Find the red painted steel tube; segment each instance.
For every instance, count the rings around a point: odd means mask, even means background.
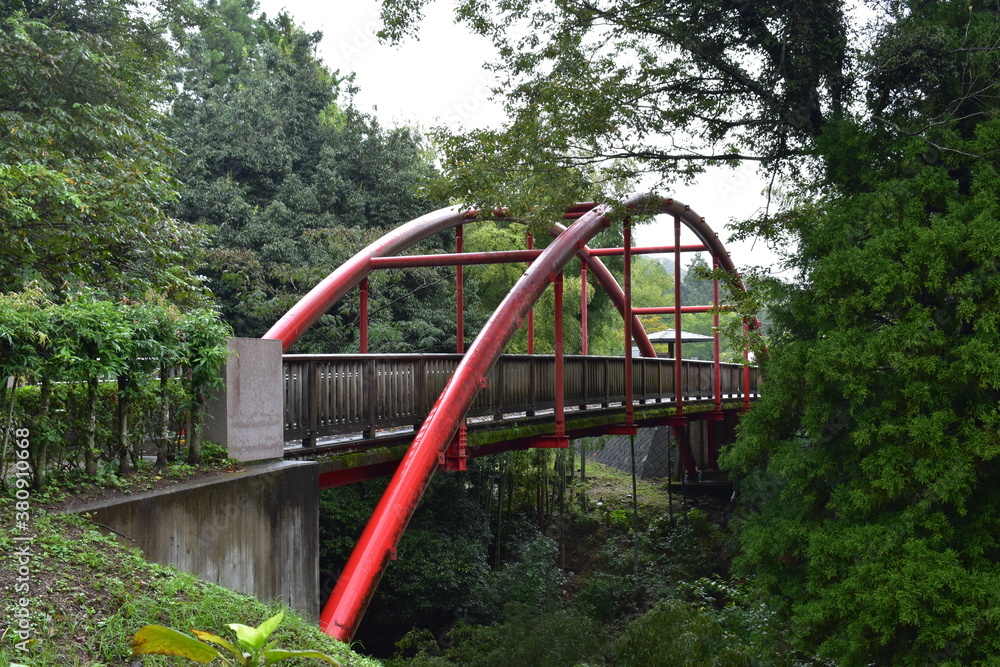
[[[634,255],[647,254],[673,253],[677,249],[673,246],[658,246],[654,247],[633,247],[630,254]],[[620,256],[624,255],[624,248],[592,248],[591,251],[592,256],[600,257],[605,256]],[[708,246],[701,244],[680,246],[680,252],[697,252],[709,250]]]
[[[681,230],[681,217],[674,215],[674,222],[675,249],[674,258],[674,291],[675,301],[674,305],[675,329],[674,363],[675,369],[675,410],[677,415],[681,415],[683,411],[683,383],[682,366],[680,362],[682,358],[682,337],[681,316],[683,311],[681,293],[680,252]]]
[[[750,372],[749,363],[744,366],[744,409],[749,410],[750,406]],[[746,336],[749,336],[750,325],[745,317],[743,324],[743,328]],[[749,362],[749,358],[750,351],[749,344],[747,344],[744,349],[744,357],[747,362]]]
[[[371,258],[370,263],[371,269],[423,267],[432,266],[465,266],[470,265],[531,262],[542,252],[539,248],[530,250],[496,251],[469,253],[443,253],[428,255],[413,255]],[[631,255],[668,253],[674,251],[674,246],[662,246],[658,247],[634,247]],[[625,251],[621,248],[591,248],[590,253],[592,257],[622,256]],[[681,248],[682,253],[711,250],[707,245],[686,245]]]
[[[515,251],[496,251],[469,253],[446,253],[430,255],[413,255],[371,258],[370,263],[371,269],[423,267],[434,266],[460,266],[511,263],[531,263],[542,251],[540,250],[519,250]]]
[[[663,307],[637,307],[632,309],[632,312],[637,315],[670,314],[675,314],[677,309],[672,306],[665,306]],[[698,313],[711,312],[715,306],[705,305],[707,306],[684,306],[680,309],[680,313]]]
[[[462,265],[456,266],[456,352],[460,354],[464,352],[464,275]],[[463,251],[463,224],[455,228],[456,242],[456,254],[462,255]]]
[[[527,312],[527,354],[534,354],[534,310],[533,307]],[[527,249],[531,251],[534,247],[534,238],[533,233],[529,231],[526,236],[527,240]]]
[[[714,312],[713,319],[713,392],[715,400],[714,408],[716,412],[721,412],[721,361],[720,332],[720,316],[719,312],[720,298],[719,282],[717,278],[714,278],[712,283]],[[719,266],[718,257],[713,253],[713,271],[717,271]]]
[[[599,231],[608,208],[603,206],[594,209],[554,240],[521,277],[472,343],[415,437],[364,530],[320,616],[320,624],[325,632],[343,641],[349,641],[354,634],[377,583],[438,464],[438,455],[448,444],[465,415],[475,393],[523,318],[547,286],[550,274],[563,268],[579,247]]]
[[[554,344],[555,368],[555,382],[554,393],[555,397],[554,416],[554,435],[558,438],[565,436],[565,418],[564,399],[565,395],[564,372],[564,332],[563,309],[563,274],[560,270],[554,277],[555,340]]]
[[[317,285],[278,321],[262,338],[282,340],[282,349],[285,353],[311,325],[327,312],[329,308],[360,282],[369,272],[370,258],[396,254],[424,239],[463,223],[474,213],[449,207],[430,213],[401,226],[382,237],[358,253]]]
[[[624,325],[624,351],[625,361],[624,365],[625,401],[625,422],[628,427],[634,425],[634,395],[632,357],[632,333],[633,317],[631,269],[631,219],[626,216],[623,226],[624,268],[623,273],[625,312],[623,317]]]
[[[588,289],[587,266],[585,261],[580,261],[581,271],[581,354],[585,356],[588,355],[588,350],[589,344],[588,340],[589,336],[588,327]]]
[[[367,276],[361,280],[360,289],[359,323],[360,327],[360,353],[364,354],[368,354],[368,312],[369,290],[369,282]]]

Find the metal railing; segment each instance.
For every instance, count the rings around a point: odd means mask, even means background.
[[[438,398],[463,356],[458,354],[390,354],[346,355],[284,355],[285,393],[285,439],[314,443],[316,438],[362,434],[363,439],[375,439],[377,431],[406,427],[417,428]],[[556,357],[539,355],[501,355],[470,405],[467,417],[495,419],[530,416],[555,407]],[[624,357],[566,356],[564,361],[565,406],[567,410],[600,410],[625,404]],[[633,400],[637,404],[676,402],[674,359],[636,357],[633,361]],[[683,401],[713,400],[713,361],[682,360]],[[738,364],[721,364],[721,399],[732,400],[746,396],[748,388],[744,386],[745,367]],[[756,368],[750,367],[749,396],[755,396],[759,387]]]

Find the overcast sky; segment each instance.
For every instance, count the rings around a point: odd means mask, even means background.
[[[313,0],[260,0],[260,9],[272,17],[285,8],[308,32],[322,31],[319,54],[329,67],[344,74],[354,72],[359,91],[354,100],[359,109],[375,113],[384,125],[407,124],[426,129],[443,124],[453,129],[500,125],[503,120],[502,110],[488,99],[494,79],[481,65],[493,57],[489,40],[473,35],[452,20],[452,2],[441,0],[429,4],[424,21],[420,24],[419,39],[411,39],[396,48],[380,44],[375,35],[380,26],[377,0],[357,0],[324,3]],[[675,192],[661,193],[691,206],[728,242],[725,226],[732,218],[748,218],[764,206],[763,185],[751,164],[737,170],[719,169],[699,179],[695,187],[678,186]],[[737,266],[770,265],[775,259],[761,241],[754,245],[726,243]],[[667,219],[638,228],[636,242],[642,245],[663,245],[671,243],[672,224]]]

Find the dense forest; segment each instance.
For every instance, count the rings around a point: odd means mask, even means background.
[[[578,200],[614,201],[641,185],[663,188],[696,177],[709,166],[756,165],[769,182],[767,209],[740,224],[739,236],[758,236],[784,253],[785,280],[748,270],[748,293],[729,295],[740,317],[767,309],[769,325],[754,350],[767,386],[720,463],[739,481],[731,579],[713,582],[702,611],[673,587],[632,610],[635,633],[683,617],[712,637],[713,664],[987,665],[1000,655],[1000,530],[997,455],[1000,449],[1000,6],[995,2],[674,0],[457,1],[456,20],[493,41],[507,122],[499,128],[430,132],[383,125],[351,104],[353,77],[327,68],[315,54],[319,37],[287,15],[263,16],[251,0],[132,2],[128,0],[0,0],[0,373],[31,385],[0,387],[0,400],[31,411],[38,426],[31,453],[36,488],[65,473],[93,477],[110,466],[123,475],[140,462],[136,443],[170,423],[189,432],[187,460],[200,460],[200,406],[224,357],[225,335],[259,336],[314,283],[388,228],[446,204],[507,208],[531,226]],[[466,582],[444,579],[451,588],[409,596],[436,605],[428,617],[444,623],[452,591],[466,589],[465,607],[480,609],[481,628],[526,627],[545,618],[554,636],[587,627],[583,607],[563,607],[547,535],[557,461],[514,457],[459,481],[443,480],[433,497],[464,508],[471,520],[455,527],[444,509],[422,534],[443,553],[466,547],[468,581],[481,583],[473,600]],[[449,351],[455,348],[452,269],[382,271],[373,282],[372,351]],[[357,304],[345,299],[299,341],[297,351],[355,351]],[[512,283],[516,269],[496,266],[468,270],[468,331],[474,333]],[[383,40],[414,38],[426,0],[382,0]],[[605,296],[592,289],[591,351],[619,353],[618,319]],[[467,249],[522,248],[525,226],[489,221],[469,230]],[[549,615],[483,602],[518,581],[535,575]],[[501,515],[524,539],[501,541],[492,509],[503,487],[536,489],[535,499],[510,496],[510,506],[535,510],[532,528],[513,512]],[[653,259],[636,265],[638,305],[670,295],[672,277]],[[680,529],[673,518],[642,533],[665,551]],[[435,652],[423,644],[420,660],[468,662],[459,649]],[[448,251],[455,239],[435,236],[420,251]],[[472,646],[486,647],[488,630],[467,630]],[[553,304],[539,302],[540,342]],[[600,243],[621,244],[621,228],[609,228]],[[330,512],[351,517],[348,492]],[[571,321],[566,334],[571,352],[581,341]],[[694,300],[705,283],[690,282],[685,291]],[[394,595],[410,585],[401,571]],[[403,628],[412,616],[385,618]]]

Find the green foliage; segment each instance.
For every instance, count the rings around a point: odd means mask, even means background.
[[[226,665],[239,665],[243,667],[254,667],[273,664],[286,659],[309,658],[335,665],[342,665],[337,660],[318,651],[288,650],[275,648],[275,643],[267,643],[270,637],[281,623],[284,613],[280,611],[256,628],[233,622],[227,625],[235,636],[235,644],[217,635],[205,631],[192,630],[197,639],[161,625],[146,625],[135,633],[132,641],[133,655],[171,655],[183,657],[198,663],[208,663],[218,658]],[[226,653],[220,652],[215,646],[222,648]]]
[[[429,155],[419,135],[407,128],[386,129],[370,116],[344,105],[339,97],[350,81],[319,62],[314,48],[321,34],[305,32],[284,12],[273,19],[255,15],[254,3],[229,0],[208,6],[214,17],[205,28],[186,36],[180,93],[172,104],[167,132],[182,152],[177,173],[186,185],[175,208],[178,217],[204,230],[211,240],[203,270],[221,303],[224,317],[240,336],[259,337],[325,275],[391,228],[437,207],[418,192],[432,172]],[[375,351],[438,351],[453,348],[454,317],[426,304],[445,299],[445,269],[380,272],[371,278],[370,350]],[[319,321],[298,344],[297,350],[325,352],[357,351],[357,300],[348,298]],[[424,251],[442,250],[441,239],[426,241]]]
[[[696,306],[711,305],[713,301],[713,291],[712,280],[707,277],[711,268],[700,252],[693,256],[684,274],[681,292],[682,305],[689,306]]]
[[[629,624],[615,646],[615,664],[626,666],[672,667],[676,666],[697,667],[708,665],[723,667],[748,667],[755,663],[740,645],[740,638],[733,630],[726,628],[712,612],[704,608],[698,608],[677,600],[664,600],[640,618]]]
[[[661,2],[654,5],[621,1],[540,3],[518,0],[510,2],[459,2],[455,16],[472,30],[493,40],[498,61],[492,66],[500,75],[497,96],[507,110],[508,122],[501,130],[440,134],[444,166],[450,181],[448,192],[465,203],[493,206],[498,200],[522,212],[537,204],[550,213],[574,199],[616,198],[620,186],[635,183],[648,171],[672,181],[699,173],[706,164],[733,163],[742,159],[759,160],[771,171],[809,151],[811,140],[822,131],[827,120],[841,113],[851,99],[854,70],[844,4],[829,0],[806,2]],[[392,0],[382,3],[383,37],[395,41],[415,32],[422,10],[431,0]]]
[[[97,473],[97,457],[117,455],[121,474],[126,474],[139,458],[146,435],[155,439],[162,455],[168,415],[185,412],[196,417],[202,412],[206,389],[219,385],[219,370],[227,355],[225,338],[231,332],[212,309],[195,309],[183,312],[165,303],[116,302],[100,292],[85,289],[66,293],[61,303],[50,301],[39,288],[0,296],[0,377],[11,376],[39,384],[37,388],[21,388],[10,398],[21,422],[32,429],[32,464],[35,486],[43,488],[49,471],[82,465],[87,476]],[[170,380],[169,373],[179,368],[182,378]]]
[[[489,522],[465,473],[435,476],[397,548],[397,558],[387,569],[359,629],[357,639],[375,654],[390,652],[393,641],[414,626],[437,629],[446,626],[471,607],[481,594],[487,578],[490,535]],[[342,568],[385,487],[385,479],[323,491],[320,502],[320,572],[334,573]],[[332,591],[332,577],[328,576],[324,589]]]
[[[799,240],[788,262],[798,272],[796,282],[782,287],[774,309],[775,335],[765,367],[767,392],[743,422],[738,443],[726,456],[725,465],[748,478],[747,508],[738,563],[793,628],[795,646],[845,665],[892,664],[991,664],[1000,648],[1000,552],[997,541],[998,375],[1000,285],[996,231],[1000,214],[997,105],[998,56],[995,10],[960,3],[894,5],[868,58],[873,66],[865,116],[841,118],[817,143],[823,162],[822,179],[793,191],[781,224]]]
[[[447,665],[453,664],[482,667],[512,667],[531,664],[541,667],[558,667],[583,663],[595,657],[603,638],[595,622],[587,616],[573,610],[557,609],[540,614],[534,609],[521,607],[512,617],[502,624],[486,626],[457,625],[445,636],[445,642],[451,647],[442,652],[425,644],[423,653],[402,663],[388,663],[418,666]],[[400,648],[405,650],[411,645],[405,640]]]
[[[562,570],[556,565],[558,546],[554,540],[543,535],[536,534],[513,550],[517,557],[498,571],[491,574],[488,584],[474,609],[478,617],[485,619],[510,620],[516,616],[523,616],[531,609],[535,614],[557,609],[565,591],[566,577]]]
[[[131,16],[118,2],[98,2],[90,15],[68,6],[28,18],[19,13],[6,14],[0,29],[0,217],[0,293],[20,289],[35,279],[56,292],[66,280],[102,287],[115,293],[140,295],[152,287],[177,300],[198,300],[198,283],[191,270],[197,255],[195,230],[171,218],[164,208],[177,197],[178,182],[172,176],[173,149],[156,129],[165,55],[148,33],[156,29]]]

